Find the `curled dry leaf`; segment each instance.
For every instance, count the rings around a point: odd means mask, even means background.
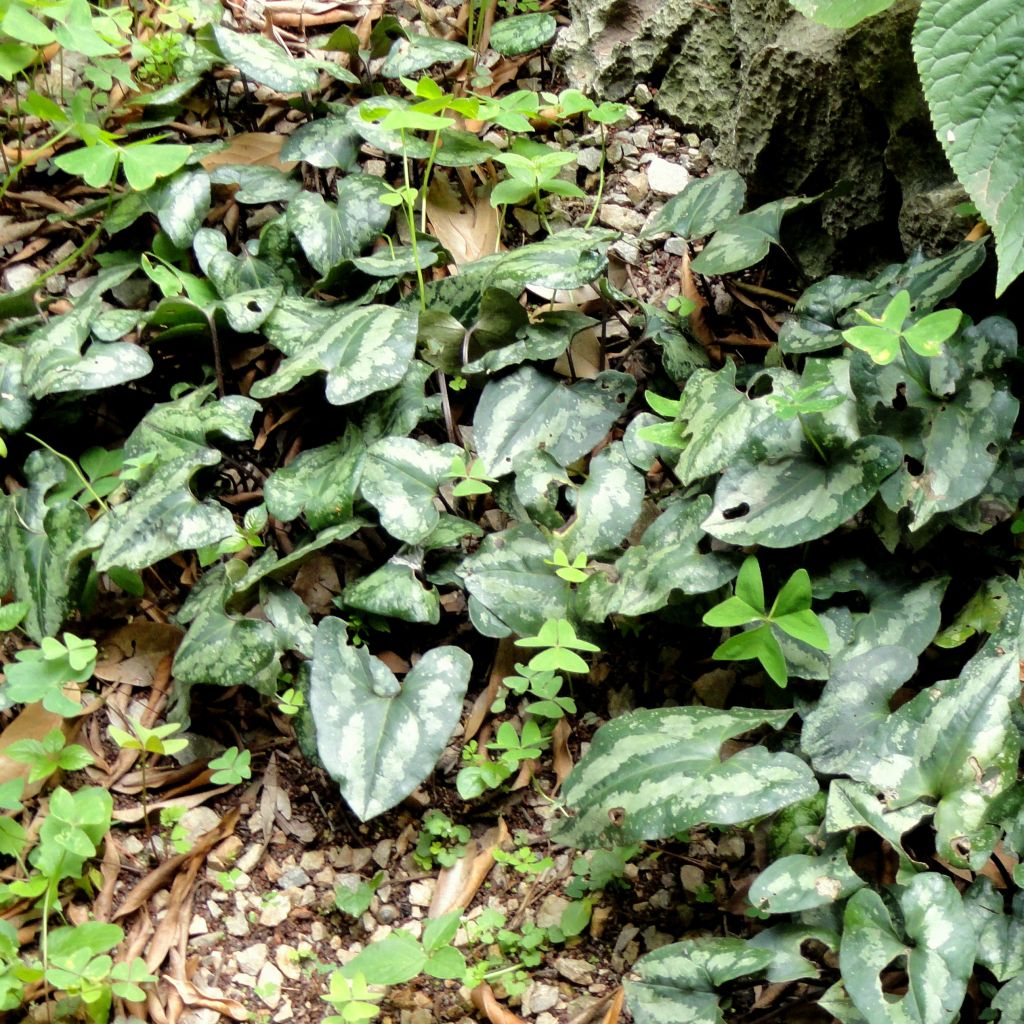
[[[427,207],[431,229],[444,248],[450,252],[456,267],[498,252],[498,211],[490,205],[487,194],[475,194],[466,200],[456,193],[447,177],[436,170],[429,189]]]
[[[141,619],[108,634],[99,644],[99,656],[94,671],[95,676],[105,682],[123,683],[135,687],[147,687],[153,685],[159,667],[164,658],[174,655],[184,633],[179,627],[164,623],[152,622]]]
[[[512,636],[499,640],[487,687],[475,700],[463,731],[464,740],[472,739],[480,729],[497,697],[502,680],[514,672],[517,654]]]
[[[442,869],[439,873],[428,915],[429,918],[436,918],[455,909],[465,909],[469,905],[494,865],[494,850],[502,846],[510,837],[510,833],[503,819],[499,819],[499,823],[478,839],[471,840],[467,845],[466,852],[452,867]]]
[[[571,729],[566,719],[562,718],[558,721],[552,733],[552,751],[553,767],[556,778],[556,782],[552,795],[556,795],[573,767],[573,760],[568,748],[568,740],[571,734]]]
[[[285,137],[277,133],[257,132],[248,132],[234,135],[230,138],[226,147],[203,157],[200,161],[203,168],[208,171],[220,166],[240,164],[250,166],[267,166],[276,168],[286,172],[292,170],[296,165],[296,161],[280,161],[279,156]]]
[[[55,728],[61,728],[67,737],[76,727],[74,720],[46,711],[39,702],[26,706],[0,734],[0,784],[19,778],[27,778],[31,767],[27,763],[15,761],[2,752],[14,742],[28,739],[40,741]],[[27,797],[39,793],[45,779],[26,786],[23,795]],[[65,695],[75,701],[81,700],[77,687],[65,687]]]
[[[221,994],[218,990],[199,985],[193,982],[164,975],[163,980],[172,986],[177,992],[186,1006],[212,1009],[234,1021],[247,1021],[251,1017],[243,1004],[236,1000]]]
[[[486,1020],[492,1024],[526,1024],[523,1018],[504,1007],[498,1002],[490,985],[486,982],[483,982],[472,990],[471,997],[473,1003],[477,1010],[486,1015]]]

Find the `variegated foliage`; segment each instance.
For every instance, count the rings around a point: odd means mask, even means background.
[[[845,346],[844,331],[908,300],[905,335],[985,261],[982,243],[965,244],[939,259],[916,256],[868,281],[828,277],[798,300],[766,365],[712,362],[677,316],[641,306],[663,363],[641,381],[606,359],[578,380],[574,353],[595,322],[580,312],[531,306],[531,294],[554,299],[603,277],[614,232],[577,228],[475,261],[409,290],[410,274],[448,256],[423,234],[397,245],[382,181],[349,171],[363,139],[387,154],[429,157],[429,133],[398,137],[362,114],[410,108],[404,100],[376,96],[302,127],[286,142],[281,158],[341,171],[330,197],[307,192],[289,172],[237,165],[186,168],[147,194],[128,194],[110,213],[112,233],[153,216],[166,237],[168,259],[145,270],[166,295],[149,311],[107,308],[104,297],[132,272],[112,264],[64,316],[18,324],[0,336],[0,430],[13,437],[53,413],[55,401],[140,380],[173,350],[209,352],[215,378],[223,351],[246,366],[245,394],[219,394],[216,383],[180,390],[139,416],[125,443],[128,473],[95,505],[57,454],[36,451],[25,463],[25,490],[0,498],[0,588],[28,606],[23,629],[35,640],[54,633],[79,608],[90,571],[141,570],[197,549],[209,564],[177,612],[186,633],[174,659],[179,715],[186,715],[189,686],[246,684],[270,696],[286,666],[309,701],[296,731],[361,819],[391,809],[431,773],[458,722],[473,669],[468,654],[448,643],[422,652],[401,680],[375,654],[378,625],[454,632],[459,610],[482,638],[533,637],[552,619],[593,641],[616,642],[611,626],[656,632],[658,615],[685,633],[688,678],[717,650],[736,653],[744,624],[772,632],[791,690],[737,668],[749,704],[768,687],[764,707],[652,707],[621,715],[600,729],[564,786],[554,838],[574,846],[617,845],[672,837],[688,829],[764,821],[775,861],[751,885],[750,900],[772,923],[750,941],[722,937],[671,944],[640,960],[626,989],[635,1021],[721,1021],[720,986],[750,977],[773,982],[820,978],[820,1006],[850,1024],[948,1024],[956,1015],[976,961],[1005,986],[992,1004],[1009,1016],[1024,1005],[1021,909],[978,881],[963,893],[907,836],[925,829],[947,870],[978,873],[996,849],[1024,856],[1024,791],[1017,779],[1020,641],[1024,600],[1005,536],[988,531],[1013,516],[1024,491],[1017,430],[1017,330],[1004,318],[963,319],[935,356],[904,346],[883,365]],[[707,241],[692,270],[725,275],[762,258],[777,241],[789,199],[746,212],[741,178],[726,171],[688,187],[650,220],[645,235]],[[761,600],[751,621],[706,614],[725,606],[744,557],[754,550],[772,594],[798,577],[801,615],[815,619],[813,644],[778,629]],[[313,57],[283,62],[273,43],[220,27],[212,35],[220,56],[257,81],[284,92],[303,91],[326,69]],[[241,247],[204,225],[216,187],[231,186],[239,203],[281,203],[284,209]],[[385,76],[466,57],[459,44],[401,36],[378,43]],[[849,856],[859,833],[887,843],[899,868],[891,885],[863,877]],[[551,31],[545,13],[495,27],[491,43],[513,53]],[[294,579],[306,565],[339,577],[333,602],[306,607]],[[227,489],[262,503],[271,528],[248,534],[241,510],[217,499]],[[842,974],[828,978],[802,951],[808,938],[832,948]],[[483,144],[454,135],[437,162],[474,162]],[[897,956],[906,956],[907,990],[893,999],[881,975]],[[297,415],[306,449],[290,453],[277,432]],[[454,491],[451,465],[474,466],[472,493]],[[935,653],[966,649],[941,680]],[[962,551],[978,578],[964,585]],[[623,298],[605,279],[601,296]]]

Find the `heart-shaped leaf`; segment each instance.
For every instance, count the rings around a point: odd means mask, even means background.
[[[316,729],[318,751],[328,773],[337,781],[348,804],[359,818],[365,821],[393,807],[430,774],[458,721],[472,666],[470,656],[454,646],[428,650],[400,684],[388,667],[363,648],[350,646],[343,622],[330,616],[318,625],[308,699]]]

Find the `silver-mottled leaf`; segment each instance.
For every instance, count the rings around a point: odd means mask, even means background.
[[[318,372],[327,373],[326,394],[328,401],[335,405],[346,405],[379,391],[393,387],[401,381],[413,358],[418,324],[414,314],[389,306],[369,306],[344,313],[306,347],[286,359],[274,374],[255,383],[250,392],[254,398],[265,398],[288,391],[304,378]]]
[[[915,875],[907,886],[898,892],[905,934],[900,934],[878,892],[864,888],[852,897],[846,907],[840,950],[840,966],[845,986],[854,1004],[869,1021],[892,1021],[898,1024],[950,1024],[961,1008],[974,961],[976,936],[957,889],[948,878],[933,871]],[[895,997],[884,992],[880,975],[894,957],[906,956],[908,983],[906,995]]]
[[[399,558],[388,561],[378,569],[345,588],[342,597],[347,606],[373,614],[410,622],[424,622],[436,625],[440,620],[440,602],[438,592],[432,587],[424,587],[417,578],[413,568]]]
[[[880,436],[867,436],[856,441],[826,465],[813,453],[757,464],[744,461],[728,468],[718,483],[713,511],[703,525],[705,530],[718,539],[741,545],[758,544],[768,547],[791,547],[826,535],[862,509],[878,490],[879,484],[902,463],[902,448],[892,439]]]
[[[460,451],[456,446],[449,444],[432,447],[411,438],[386,438],[375,443],[367,450],[362,472],[361,495],[378,510],[383,527],[394,537],[410,544],[418,543],[428,536],[439,521],[436,492],[439,483]]]
[[[774,914],[794,913],[843,900],[866,884],[849,865],[844,843],[837,843],[830,851],[818,856],[795,854],[775,860],[755,879],[749,890],[749,899],[752,905],[763,911]]]
[[[710,234],[721,223],[737,215],[743,206],[746,193],[745,182],[736,170],[726,169],[703,179],[692,180],[682,191],[667,202],[650,221],[641,234],[646,237],[669,232],[688,239],[694,239]]]
[[[707,938],[668,944],[641,958],[633,967],[640,979],[625,981],[628,1005],[637,1024],[719,1024],[723,1021],[716,989],[735,979],[764,971],[773,960],[770,950],[758,949],[736,938]]]
[[[569,387],[527,365],[500,380],[488,383],[479,400],[474,418],[474,439],[488,475],[500,477],[512,472],[514,459],[520,455],[543,448],[564,466],[594,448],[622,412],[635,387],[635,381],[627,375],[605,370],[594,381],[581,381]]]
[[[554,17],[548,13],[540,12],[506,17],[495,21],[491,27],[489,42],[491,49],[504,56],[514,56],[530,52],[543,46],[553,38],[557,29],[557,23]]]
[[[342,621],[331,616],[322,620],[317,630],[310,686],[309,703],[316,729],[318,751],[327,771],[339,784],[346,801],[361,820],[367,820],[396,805],[427,777],[441,754],[459,720],[472,666],[469,655],[455,647],[429,649],[400,684],[390,670],[362,647],[349,646]]]
[[[766,814],[817,793],[817,784],[807,765],[793,754],[772,753],[760,745],[744,748],[724,762],[719,759],[723,742],[766,723],[779,729],[792,713],[738,708],[726,711],[695,705],[691,707],[642,710],[615,718],[596,733],[590,748],[567,779],[562,794],[573,815],[556,823],[551,834],[557,841],[578,847],[611,846],[670,836],[701,823],[733,824]]]

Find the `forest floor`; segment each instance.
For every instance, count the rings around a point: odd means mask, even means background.
[[[93,754],[96,765],[63,781],[70,789],[81,779],[112,790],[118,827],[108,835],[95,894],[82,894],[65,909],[68,920],[116,920],[126,927],[127,946],[172,983],[155,988],[148,1007],[124,1008],[157,1021],[210,1024],[222,1019],[315,1022],[328,1012],[322,997],[327,972],[396,928],[419,935],[429,914],[465,905],[467,922],[496,910],[512,934],[557,923],[569,901],[564,890],[583,872],[574,852],[548,844],[547,829],[558,787],[596,726],[614,714],[664,698],[682,655],[667,643],[652,664],[648,640],[597,658],[552,763],[523,772],[510,791],[466,805],[453,786],[464,742],[487,734],[488,678],[473,679],[462,722],[432,777],[400,807],[363,825],[348,811],[331,780],[300,754],[290,719],[240,690],[194,689],[188,747],[178,760],[151,758],[143,775],[136,756],[116,749],[105,729],[119,715],[161,722],[171,693],[170,662],[181,633],[171,622],[177,609],[172,581],[167,603],[140,611],[133,602],[101,601],[94,619],[75,628],[98,640],[100,697],[75,738]],[[751,833],[697,831],[679,841],[637,850],[594,892],[590,922],[581,934],[559,944],[541,944],[538,964],[472,995],[457,983],[424,979],[390,989],[381,1007],[385,1024],[480,1020],[557,1024],[626,1021],[619,982],[638,956],[697,931],[725,934],[744,925],[745,887],[763,864]],[[645,114],[649,90],[638,89],[629,120],[608,134],[608,172],[596,222],[624,233],[612,249],[613,280],[644,301],[658,302],[694,288],[682,270],[682,242],[637,239],[652,212],[708,168],[712,147]],[[4,292],[23,288],[73,250],[78,238],[62,217],[88,190],[54,191],[41,171],[19,182],[0,211],[0,277]],[[190,111],[182,128],[195,139],[226,139],[223,162],[248,158],[275,167],[280,142],[301,123],[275,93],[223,79],[221,85],[245,96],[233,136],[201,110]],[[472,838],[449,868],[413,857],[424,816],[432,808],[471,830]],[[524,90],[559,87],[547,60],[537,55],[497,63],[494,78]],[[205,761],[229,744],[253,752],[251,783],[215,787]],[[597,196],[601,150],[596,137],[580,139],[564,129],[555,140],[577,151],[577,181],[590,197]],[[338,566],[326,557],[307,564],[296,584],[326,608],[340,589]],[[89,283],[96,266],[84,258],[45,280],[54,313]],[[61,721],[37,708],[7,714],[0,750],[16,739],[41,738]],[[626,323],[613,317],[599,328],[605,343],[620,341],[622,359],[615,367],[645,377],[645,355]],[[277,213],[273,206],[241,208],[229,198],[215,208],[206,224],[256,223]],[[354,917],[337,908],[336,893],[373,880],[378,885],[364,912]],[[473,651],[478,667],[490,663],[493,682],[508,670],[508,641],[487,649],[477,637]],[[471,959],[491,949],[514,966],[518,953],[469,935],[463,926],[454,941]],[[696,681],[713,703],[733,682],[727,671],[713,670]],[[508,230],[526,241],[541,230],[535,213],[518,208]],[[153,292],[133,279],[116,297],[128,309],[152,303]],[[754,1016],[767,1020],[780,991],[770,984],[755,992]],[[584,377],[598,372],[594,356],[582,346],[572,352],[572,373]],[[366,144],[361,159],[365,172],[384,174],[383,154]],[[521,861],[541,871],[495,862],[494,850],[533,852]],[[24,772],[24,766],[0,755],[0,783]],[[475,222],[471,210],[449,225],[456,234]],[[192,562],[178,558],[183,582],[195,576]],[[0,660],[9,663],[16,651],[9,633]],[[34,1019],[49,1020],[50,1007],[39,1001]],[[378,650],[399,671],[402,655]],[[432,18],[454,20],[454,11],[438,9]],[[752,319],[772,316],[749,302]],[[29,803],[31,812],[42,815],[46,802]],[[483,244],[471,231],[466,248]],[[330,173],[318,184],[330,192]]]

